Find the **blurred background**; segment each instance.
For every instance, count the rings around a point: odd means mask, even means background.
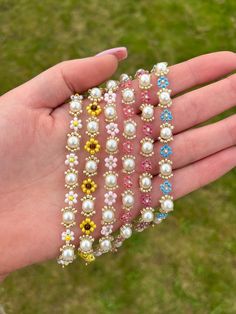
[[[55,313],[72,314],[77,313],[98,314],[158,314],[173,313],[230,314],[236,313],[236,191],[236,171],[234,170],[218,181],[176,202],[176,209],[172,216],[158,227],[136,235],[124,244],[124,248],[115,256],[106,255],[90,266],[86,267],[79,262],[63,270],[53,261],[27,268],[10,275],[0,288],[0,314],[41,314]],[[234,0],[189,1],[153,0],[138,1],[126,0],[113,1],[85,0],[42,1],[22,0],[0,0],[0,94],[24,82],[45,69],[63,60],[85,57],[115,46],[126,46],[129,51],[129,59],[122,63],[117,73],[116,78],[124,71],[133,74],[138,67],[150,68],[155,62],[165,60],[173,64],[198,55],[219,50],[229,50],[236,51],[236,4]],[[220,119],[232,113],[232,111],[214,119]]]

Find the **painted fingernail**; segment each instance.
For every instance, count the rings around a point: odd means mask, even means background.
[[[119,61],[126,59],[128,55],[128,52],[126,47],[116,47],[118,48],[114,48],[103,51],[97,54],[96,56],[100,56],[104,55],[111,54],[115,56],[116,56]]]

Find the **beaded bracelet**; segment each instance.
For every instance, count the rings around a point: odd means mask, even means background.
[[[143,230],[148,227],[153,220],[154,216],[154,210],[151,206],[152,201],[150,193],[152,189],[152,164],[150,158],[154,153],[153,144],[154,142],[152,138],[153,131],[154,111],[154,106],[150,102],[150,96],[149,91],[152,86],[151,81],[151,76],[148,71],[141,69],[136,72],[136,76],[139,82],[139,86],[142,91],[141,95],[142,105],[140,106],[141,112],[141,118],[144,123],[142,130],[144,138],[140,141],[141,145],[140,154],[145,157],[141,162],[142,173],[139,177],[139,183],[141,195],[141,203],[143,207],[141,211],[141,217],[138,222],[135,226],[135,230],[139,232]]]
[[[76,95],[71,96],[71,100],[69,104],[70,108],[69,114],[74,118],[70,122],[70,128],[73,132],[68,134],[66,149],[69,152],[66,157],[65,164],[69,168],[65,172],[65,186],[68,190],[65,196],[65,203],[69,206],[62,208],[62,225],[67,228],[62,233],[61,237],[65,244],[60,248],[61,254],[58,259],[58,263],[64,267],[73,262],[75,258],[75,251],[74,253],[75,246],[70,242],[74,240],[74,232],[69,228],[75,225],[75,215],[77,211],[74,207],[77,202],[78,195],[75,191],[78,185],[78,172],[75,167],[79,165],[78,156],[74,153],[80,149],[80,139],[81,135],[77,132],[82,128],[82,122],[78,117],[82,112],[82,101],[83,97],[77,94]]]
[[[124,172],[123,183],[125,192],[122,193],[122,204],[124,212],[121,217],[123,224],[120,229],[120,233],[116,238],[113,243],[113,250],[116,251],[118,247],[120,247],[125,239],[131,237],[132,233],[132,225],[130,221],[132,216],[130,212],[133,207],[135,202],[134,193],[132,189],[134,183],[132,174],[135,172],[136,162],[134,154],[133,156],[134,147],[134,143],[133,141],[136,137],[136,129],[137,125],[133,118],[135,113],[133,106],[132,106],[135,102],[135,94],[134,89],[131,88],[131,77],[126,74],[122,74],[120,78],[120,85],[122,89],[121,91],[122,95],[123,113],[125,117],[123,131],[124,142],[123,143],[123,149],[124,155],[122,158],[123,174]]]
[[[85,159],[85,166],[84,173],[85,177],[82,183],[81,187],[82,191],[85,195],[81,199],[82,205],[82,209],[81,214],[86,218],[80,223],[80,228],[83,234],[80,238],[80,242],[78,250],[79,255],[87,262],[91,262],[95,259],[92,246],[95,238],[91,235],[96,228],[96,224],[94,222],[90,217],[95,214],[95,201],[96,199],[93,195],[97,188],[97,184],[94,180],[94,176],[96,176],[98,167],[99,160],[95,155],[100,151],[101,147],[96,137],[98,136],[99,132],[99,116],[102,110],[99,103],[102,99],[102,93],[101,89],[95,87],[89,90],[89,100],[91,101],[86,108],[89,117],[86,121],[86,133],[89,138],[86,143],[84,147],[85,151],[90,155]]]
[[[119,133],[119,128],[116,122],[118,118],[116,112],[116,91],[118,87],[117,81],[111,80],[106,83],[106,93],[104,94],[105,108],[109,108],[110,105],[114,110],[115,114],[109,119],[106,119],[106,134],[107,132],[106,149],[107,155],[104,161],[105,163],[106,172],[104,174],[105,183],[104,188],[105,188],[104,199],[104,206],[102,209],[102,220],[101,237],[99,240],[99,248],[96,250],[95,255],[98,256],[111,250],[113,237],[110,235],[112,234],[115,221],[116,204],[117,198],[117,194],[115,190],[118,188],[118,173],[114,170],[116,169],[118,160],[116,156],[118,152],[118,147],[119,139],[116,137]]]
[[[173,131],[173,126],[171,122],[173,118],[171,111],[167,108],[172,105],[172,101],[170,96],[171,90],[167,89],[169,85],[167,75],[169,71],[167,62],[162,62],[157,64],[153,67],[152,71],[157,77],[157,85],[159,89],[157,94],[159,99],[159,106],[162,110],[160,116],[162,123],[160,126],[160,133],[159,140],[162,144],[160,149],[160,153],[161,159],[159,163],[160,166],[159,175],[163,180],[160,185],[160,190],[163,195],[160,200],[160,207],[159,211],[156,215],[154,221],[157,225],[167,218],[169,212],[173,211],[174,207],[173,198],[170,194],[172,191],[172,185],[169,179],[173,176],[172,169],[172,162],[169,158],[172,154],[172,149],[169,143],[173,140],[172,129]]]

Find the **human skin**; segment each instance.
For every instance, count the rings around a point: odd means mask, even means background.
[[[64,185],[65,157],[66,153],[65,148],[66,136],[70,119],[66,102],[70,96],[76,92],[83,92],[90,88],[98,85],[111,77],[117,69],[118,62],[126,57],[126,49],[120,48],[89,58],[63,62],[42,73],[28,82],[8,92],[0,97],[0,243],[0,275],[1,281],[10,273],[25,266],[57,257],[62,244],[61,233],[64,229],[61,223],[61,209],[64,205],[65,190]],[[169,80],[172,91],[174,124],[173,161],[174,174],[173,181],[173,197],[177,199],[217,179],[236,166],[236,114],[221,121],[192,129],[195,126],[235,106],[236,98],[236,75],[230,73],[236,70],[236,54],[232,52],[217,52],[198,57],[170,67]],[[152,206],[158,206],[159,192],[158,160],[153,158],[154,166],[153,173]],[[96,191],[97,203],[102,205],[104,193],[102,173],[104,169],[102,165],[96,178],[100,188]],[[133,80],[133,86],[136,91],[136,120],[139,131],[142,127],[139,108],[141,102],[137,82]],[[156,107],[156,124],[153,137],[156,141],[155,150],[157,157],[160,145],[157,140],[159,125],[159,111]],[[101,224],[101,208],[99,207],[94,219],[97,225],[94,235],[98,238]],[[120,128],[122,127],[122,116],[120,90],[118,90],[117,103]],[[155,79],[153,76],[154,87],[151,93],[151,103],[157,106]],[[104,138],[105,134],[104,122],[102,113],[100,139]],[[73,229],[76,237],[75,244],[78,245],[78,239],[81,232],[78,226]],[[136,217],[142,206],[138,202],[132,216]],[[139,199],[138,183],[134,188],[135,196]],[[117,217],[119,217],[121,205],[119,198],[117,206]],[[98,156],[102,160],[106,157],[103,149]],[[118,218],[114,229],[120,228],[121,222]],[[78,171],[82,174],[84,163],[80,163]],[[85,156],[81,149],[79,159],[83,160]],[[83,135],[81,146],[84,147],[85,139]],[[77,222],[81,221],[81,217],[78,213]],[[137,183],[140,169],[136,174]],[[137,143],[141,138],[137,135]],[[198,87],[203,84],[208,84],[203,87]],[[89,101],[85,99],[84,106]],[[136,157],[140,158],[137,150]],[[122,186],[118,192],[122,193]],[[118,155],[123,153],[121,149]]]

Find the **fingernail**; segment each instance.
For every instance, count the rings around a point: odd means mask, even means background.
[[[110,54],[116,56],[119,61],[126,59],[128,55],[128,52],[126,47],[116,47],[118,48],[114,48],[103,51],[97,54],[96,56],[100,56]]]

